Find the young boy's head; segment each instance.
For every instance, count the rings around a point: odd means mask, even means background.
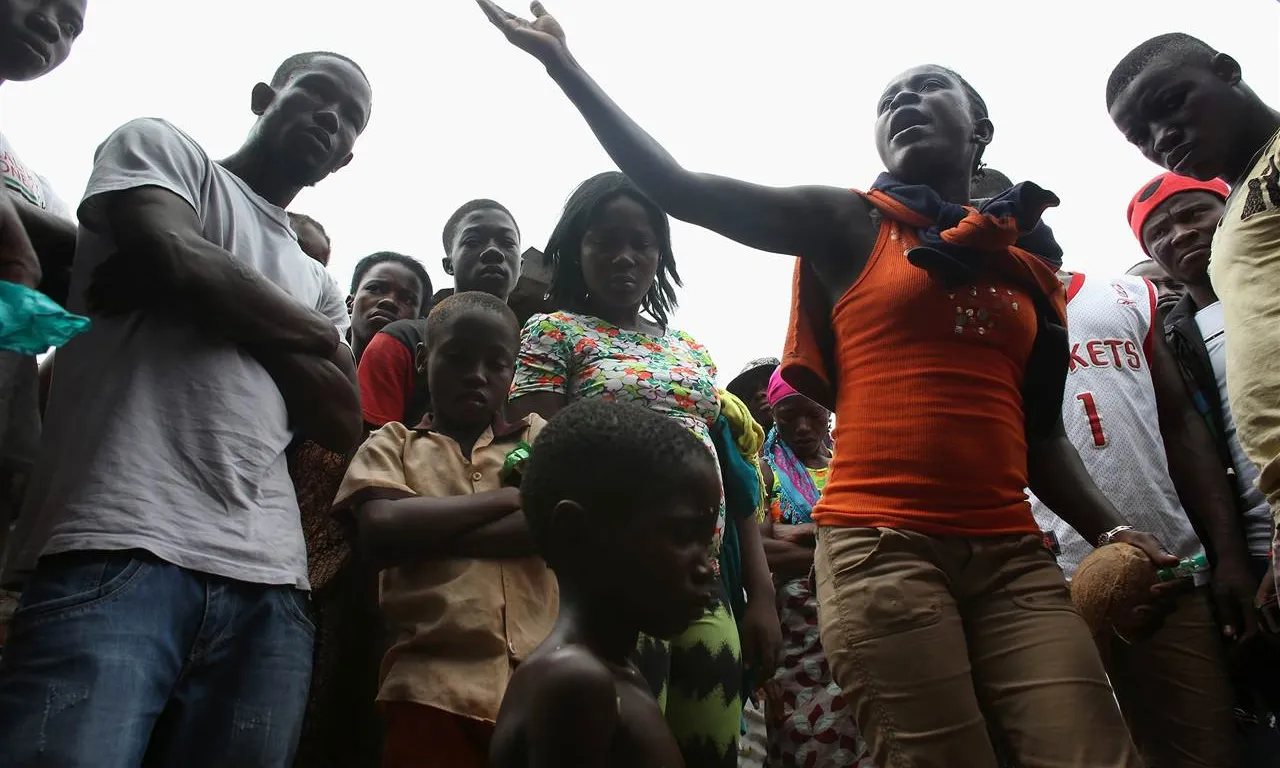
[[[521,481],[522,508],[540,552],[556,573],[565,598],[613,611],[645,633],[659,638],[676,635],[703,613],[709,601],[714,578],[708,552],[719,510],[720,488],[714,457],[696,437],[674,420],[635,404],[596,399],[574,402],[556,415],[537,437]]]
[[[291,211],[288,214],[289,222],[297,237],[300,247],[306,255],[318,262],[323,266],[327,266],[331,256],[331,242],[323,226],[313,218],[304,214]]]
[[[445,272],[455,278],[456,292],[481,291],[495,296],[503,301],[507,300],[519,279],[520,233],[513,216],[504,206],[494,200],[478,199],[467,202],[451,215],[445,225],[442,237],[446,255],[443,261]]]
[[[72,45],[83,29],[87,0],[0,0],[0,81],[30,81],[47,74],[64,62],[69,55]]]
[[[519,342],[520,327],[512,310],[500,299],[483,292],[467,292],[450,295],[433,308],[427,319],[425,342],[418,348],[418,372],[426,375],[431,398],[433,423],[464,428],[489,426],[504,408],[511,385]]]
[[[1178,174],[1205,181],[1229,174],[1232,158],[1240,153],[1239,132],[1251,128],[1243,117],[1255,108],[1258,97],[1243,83],[1240,65],[1230,56],[1220,53],[1199,39],[1183,33],[1169,33],[1147,40],[1127,54],[1115,67],[1107,83],[1106,100],[1108,111],[1117,128],[1152,162]],[[1257,147],[1250,147],[1244,156],[1248,157]]]
[[[976,173],[971,181],[970,196],[973,200],[981,200],[993,198],[1009,189],[1014,185],[1007,175],[993,168],[983,167],[980,174]]]

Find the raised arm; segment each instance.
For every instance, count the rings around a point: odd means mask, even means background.
[[[771,188],[724,177],[688,171],[625,113],[578,64],[568,50],[561,25],[536,1],[531,6],[534,16],[532,23],[507,12],[490,0],[476,0],[491,21],[515,45],[539,60],[586,120],[593,132],[618,167],[673,217],[716,232],[757,250],[810,257],[841,253],[852,226],[870,227],[864,202],[847,190],[818,186]]]
[[[120,251],[98,268],[89,291],[90,304],[107,309],[117,306],[124,296],[136,294],[138,285],[151,286],[163,292],[162,308],[226,340],[265,349],[313,354],[329,358],[339,343],[340,335],[329,319],[299,302],[250,266],[203,237],[199,220],[191,205],[179,195],[158,186],[141,186],[105,194],[99,209]]]

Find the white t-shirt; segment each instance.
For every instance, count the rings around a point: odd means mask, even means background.
[[[6,580],[29,571],[41,555],[68,551],[142,549],[184,568],[253,583],[307,586],[307,564],[297,501],[284,453],[292,438],[282,394],[264,368],[236,344],[224,342],[183,323],[140,312],[121,317],[93,317],[93,326],[59,351],[44,439],[19,522]],[[324,268],[301,251],[283,210],[258,197],[242,180],[212,161],[192,139],[162,120],[140,118],[121,127],[98,149],[84,201],[70,291],[70,310],[85,312],[84,295],[94,269],[117,250],[97,204],[106,193],[145,186],[163,187],[187,201],[199,216],[204,237],[252,267],[303,304],[328,316],[343,335],[350,326],[342,290]]]
[[[0,173],[7,188],[17,193],[28,202],[62,218],[72,220],[72,213],[66,203],[56,195],[45,178],[36,173],[17,156],[7,138],[0,133]]]
[[[1222,404],[1222,415],[1226,439],[1236,473],[1237,491],[1249,506],[1244,518],[1245,534],[1250,555],[1256,557],[1269,557],[1272,532],[1272,518],[1266,498],[1257,486],[1259,470],[1246,456],[1238,440],[1236,427],[1228,399],[1226,372],[1226,344],[1223,308],[1221,302],[1216,302],[1196,312],[1195,320],[1204,341],[1215,375]]]

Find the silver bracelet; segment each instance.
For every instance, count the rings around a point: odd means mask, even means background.
[[[1111,529],[1100,535],[1097,541],[1097,547],[1100,548],[1108,545],[1112,543],[1116,535],[1126,531],[1131,531],[1135,529],[1129,525],[1120,525]]]

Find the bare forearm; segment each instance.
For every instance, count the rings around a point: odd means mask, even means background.
[[[191,205],[179,196],[159,187],[145,186],[105,195],[85,212],[87,228],[111,233],[119,251],[96,268],[89,292],[90,304],[105,312],[154,308],[164,310],[220,338],[240,344],[329,356],[340,340],[331,320],[296,300],[248,264],[203,237],[203,227]]]
[[[1171,428],[1163,431],[1170,474],[1184,509],[1210,539],[1206,544],[1212,549],[1218,562],[1235,558],[1242,563],[1247,559],[1247,549],[1236,506],[1213,453],[1211,437],[1206,426],[1197,414],[1188,410]]]
[[[173,260],[175,268],[168,273],[178,302],[185,302],[187,319],[207,330],[231,341],[267,348],[329,356],[339,343],[339,336],[331,321],[318,312],[303,305],[250,266],[202,238],[195,242],[174,243],[174,247],[180,251]]]
[[[1030,487],[1040,501],[1046,504],[1053,512],[1078,531],[1084,539],[1092,544],[1104,533],[1125,523],[1121,515],[1095,485],[1080,459],[1076,450],[1064,434],[1042,439],[1030,445],[1028,451],[1028,470]]]
[[[357,447],[364,433],[353,360],[345,345],[339,345],[329,358],[300,353],[253,349],[253,353],[272,377],[283,396],[292,422],[298,431],[321,446],[336,453],[345,453]]]
[[[608,154],[623,172],[674,218],[701,226],[759,250],[787,254],[817,255],[831,246],[836,200],[852,201],[854,196],[844,191],[813,187],[776,189],[716,175],[688,171],[614,102],[567,52],[562,59],[547,67],[550,75],[577,108]]]
[[[774,589],[769,566],[762,543],[762,539],[758,525],[754,519],[745,518],[736,522],[739,535],[743,574],[743,585],[749,600],[761,598],[771,601],[774,599]]]
[[[450,551],[458,539],[472,531],[519,511],[519,493],[513,489],[505,488],[497,491],[464,496],[444,497],[416,497],[394,500],[376,500],[364,503],[358,511],[358,536],[363,550],[376,567],[385,568],[439,556]]]
[[[528,557],[537,554],[536,547],[522,511],[517,511],[484,525],[458,537],[448,545],[446,555],[482,559],[498,559]]]
[[[42,273],[40,289],[60,304],[65,304],[69,287],[70,271],[74,257],[77,231],[76,224],[20,199],[14,201],[14,209],[38,257]]]
[[[40,263],[16,209],[18,204],[6,194],[0,194],[0,280],[36,289],[42,279]]]
[[[764,553],[771,571],[780,579],[787,580],[801,577],[805,575],[811,570],[814,560],[814,550],[794,543],[775,539],[763,539],[763,545]]]

